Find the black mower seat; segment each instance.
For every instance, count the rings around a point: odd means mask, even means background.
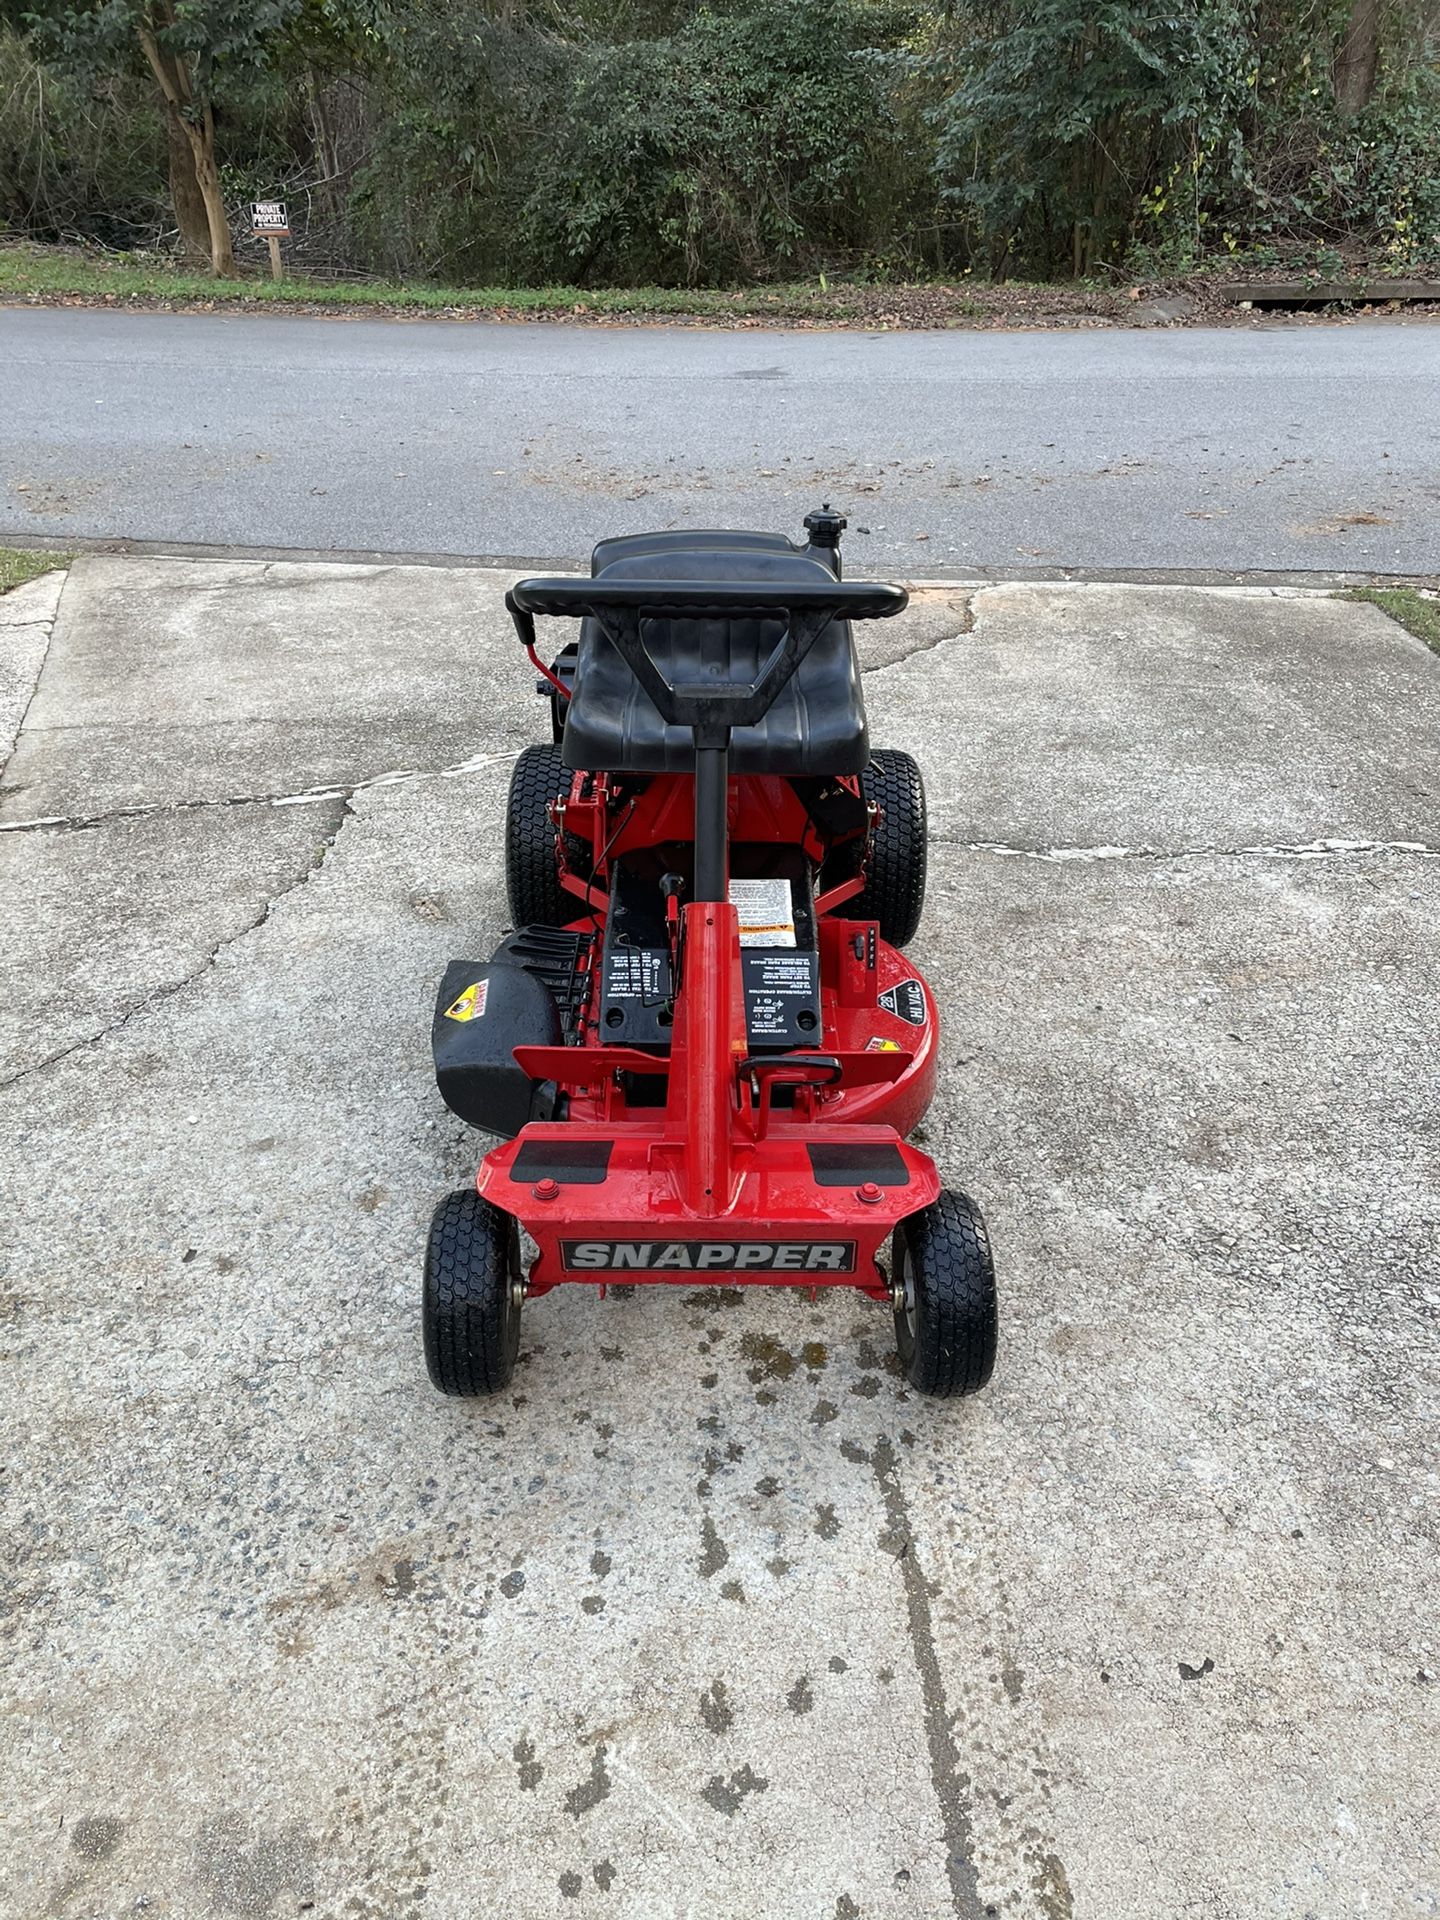
[[[860,773],[869,761],[869,746],[860,675],[848,621],[830,622],[761,722],[732,733],[730,767],[735,774],[827,775]],[[563,762],[574,769],[646,773],[690,771],[694,761],[690,729],[666,724],[596,620],[586,617],[581,626],[572,698],[568,706],[563,739]],[[778,535],[732,533],[695,535],[670,533],[613,539],[596,546],[592,573],[613,580],[660,579],[751,583],[833,581],[829,567]],[[662,675],[673,684],[699,682],[721,666],[725,680],[754,679],[784,630],[781,619],[680,620],[661,618],[646,623],[645,642]]]

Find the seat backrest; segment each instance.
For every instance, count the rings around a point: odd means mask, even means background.
[[[734,729],[730,764],[736,773],[819,774],[858,773],[868,762],[868,739],[860,677],[849,621],[836,619],[824,628],[769,712],[757,724]],[[666,724],[594,617],[582,621],[573,697],[565,718],[564,755],[567,766],[597,770],[648,772],[689,770],[694,744],[687,730]],[[830,567],[778,535],[659,534],[601,543],[594,577],[609,581],[672,580],[747,583],[835,582]],[[645,623],[645,643],[667,679],[680,684],[750,678],[758,673],[785,629],[782,619],[741,618],[655,619]]]

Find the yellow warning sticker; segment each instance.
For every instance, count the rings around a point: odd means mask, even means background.
[[[891,1039],[878,1036],[874,1036],[867,1043],[866,1051],[902,1051],[898,1043]]]
[[[464,1023],[483,1016],[488,995],[488,980],[482,980],[467,987],[445,1012],[445,1018]]]

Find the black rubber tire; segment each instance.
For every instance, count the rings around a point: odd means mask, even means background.
[[[870,863],[862,892],[845,910],[848,918],[877,920],[883,940],[902,948],[916,935],[925,899],[927,867],[927,818],[925,793],[919,767],[908,753],[898,750],[877,750],[861,777],[862,797],[880,807],[880,816],[872,842]]]
[[[422,1331],[427,1368],[434,1386],[447,1395],[472,1398],[502,1391],[511,1381],[518,1353],[523,1284],[516,1222],[470,1189],[448,1194],[435,1209],[426,1250],[422,1306]]]
[[[998,1333],[997,1291],[989,1238],[980,1210],[968,1196],[944,1189],[935,1203],[899,1224],[892,1241],[892,1284],[904,1291],[908,1307],[897,1305],[895,1316],[897,1346],[905,1379],[919,1392],[936,1397],[952,1397],[976,1393],[988,1382],[994,1367]]]
[[[531,925],[564,926],[581,908],[559,883],[556,853],[556,830],[549,811],[552,802],[569,794],[572,780],[557,743],[525,748],[515,763],[509,790],[505,834],[507,895],[513,924],[518,928]]]

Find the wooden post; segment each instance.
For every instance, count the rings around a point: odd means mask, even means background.
[[[271,234],[267,236],[271,267],[272,281],[280,282],[283,276],[280,241],[278,236]]]

